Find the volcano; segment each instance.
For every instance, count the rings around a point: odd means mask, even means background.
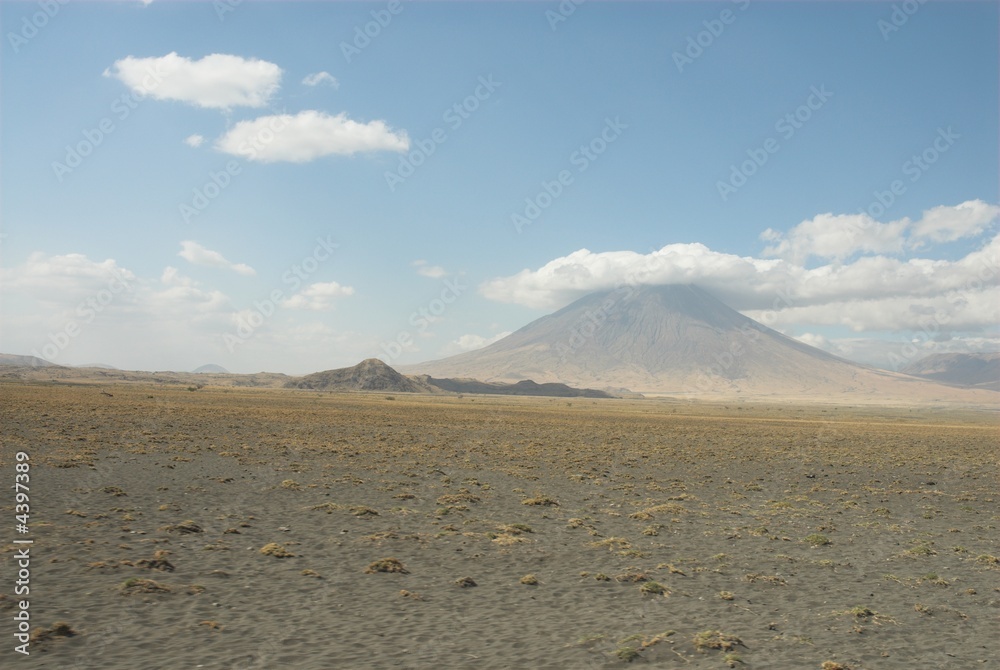
[[[810,399],[833,398],[863,400],[954,400],[954,388],[854,363],[799,342],[737,312],[706,291],[694,285],[620,287],[589,294],[550,315],[535,320],[514,333],[482,349],[402,368],[407,374],[426,374],[435,377],[469,377],[491,382],[514,382],[524,379],[619,391],[624,389],[649,394],[681,396],[709,396],[774,397]],[[965,398],[971,402],[996,402],[997,397]]]

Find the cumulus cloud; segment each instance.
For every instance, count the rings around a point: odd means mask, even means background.
[[[480,286],[480,292],[489,299],[544,309],[556,309],[585,294],[624,285],[700,284],[736,309],[772,327],[799,325],[838,325],[857,331],[894,331],[926,327],[929,322],[942,331],[987,329],[1000,320],[1000,234],[958,260],[946,260],[916,257],[906,259],[881,255],[863,255],[850,262],[838,261],[810,268],[788,259],[754,258],[716,252],[701,244],[672,244],[646,254],[628,251],[594,252],[583,249],[553,260],[539,268],[487,281]],[[882,233],[874,231],[867,244],[874,246]]]
[[[926,238],[936,242],[947,242],[981,234],[988,226],[1000,216],[1000,206],[992,205],[979,200],[965,202],[955,207],[939,206],[924,212],[921,220],[913,224],[912,237],[917,238]]]
[[[198,134],[192,134],[184,139],[183,142],[189,146],[196,148],[199,147],[204,143],[205,139],[202,135]]]
[[[218,252],[208,249],[194,241],[181,241],[182,250],[177,254],[194,265],[219,268],[231,270],[243,275],[251,276],[256,274],[255,270],[246,264],[230,262]]]
[[[811,257],[841,261],[859,252],[876,253],[898,253],[904,250],[905,231],[909,223],[906,219],[885,223],[879,223],[866,214],[840,215],[825,213],[800,223],[785,234],[769,229],[762,233],[761,239],[776,243],[764,249],[763,255],[767,257],[780,257],[795,263],[804,263]]]
[[[339,88],[339,81],[329,73],[324,71],[323,71],[307,75],[302,81],[303,84],[312,87],[314,87],[322,84],[330,86],[335,89]]]
[[[91,260],[84,255],[76,253],[48,256],[41,252],[36,252],[29,255],[25,262],[18,266],[10,268],[0,268],[0,285],[5,291],[20,290],[46,303],[57,303],[72,300],[106,289],[113,289],[116,294],[133,290],[137,276],[120,265],[113,258],[98,262]]]
[[[329,282],[319,282],[311,284],[298,293],[288,298],[282,303],[284,307],[295,309],[303,309],[317,311],[326,311],[333,307],[334,302],[338,297],[350,296],[354,294],[354,288],[342,285],[335,281]]]
[[[261,107],[267,104],[280,87],[282,71],[277,65],[263,60],[226,54],[212,54],[197,60],[179,56],[175,51],[160,57],[139,57],[129,56],[116,62],[104,72],[104,76],[116,78],[137,94],[160,100],[178,101],[204,108],[225,109],[236,107]]]
[[[760,235],[761,240],[773,243],[762,251],[764,257],[778,257],[801,265],[811,258],[840,262],[859,254],[900,254],[907,248],[914,249],[922,247],[926,241],[947,242],[981,234],[1000,214],[1000,207],[978,200],[971,200],[955,206],[940,206],[924,211],[920,220],[913,222],[907,217],[885,223],[878,222],[867,214],[840,214],[825,213],[801,222],[786,233],[769,228]]]
[[[440,278],[446,276],[447,272],[443,267],[429,265],[426,260],[420,260],[413,261],[412,265],[417,269],[417,273],[423,276],[433,278]]]
[[[394,131],[383,121],[377,120],[364,123],[351,120],[343,113],[333,116],[314,110],[306,110],[294,115],[287,114],[266,116],[238,123],[216,141],[215,147],[223,152],[264,163],[281,162],[304,163],[327,155],[352,155],[359,152],[387,151],[404,152],[410,147],[409,138],[405,131]]]

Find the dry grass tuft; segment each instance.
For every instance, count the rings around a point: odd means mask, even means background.
[[[693,642],[697,650],[710,649],[715,649],[725,651],[730,651],[737,646],[745,646],[739,638],[735,636],[723,633],[717,630],[707,630],[694,635]]]
[[[123,583],[120,589],[123,595],[131,595],[155,593],[164,593],[172,591],[170,587],[150,579],[132,578]]]
[[[283,546],[277,543],[272,542],[265,545],[259,551],[260,554],[280,558],[294,557],[296,555],[289,551]]]
[[[401,561],[391,557],[377,560],[371,563],[364,571],[366,574],[383,573],[397,573],[408,574],[409,572]]]

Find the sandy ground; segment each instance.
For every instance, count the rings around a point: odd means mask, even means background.
[[[6,383],[0,385],[4,495],[1,665],[6,668],[112,669],[157,668],[617,668],[622,667],[805,669],[997,668],[996,636],[1000,615],[997,415],[975,411],[702,404],[649,400],[337,395],[298,391]],[[27,657],[15,652],[17,553],[16,538],[32,538],[29,599],[33,637]],[[20,536],[14,529],[15,453],[30,454],[30,532]]]

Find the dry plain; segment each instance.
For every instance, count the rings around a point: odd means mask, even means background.
[[[339,394],[269,389],[10,382],[0,384],[0,472],[5,480],[2,595],[3,667],[68,669],[197,668],[562,668],[583,670],[626,667],[868,670],[997,667],[996,633],[1000,622],[1000,558],[997,413],[983,410],[698,403],[681,401]],[[30,454],[31,626],[30,656],[15,653],[14,467],[17,451]]]

